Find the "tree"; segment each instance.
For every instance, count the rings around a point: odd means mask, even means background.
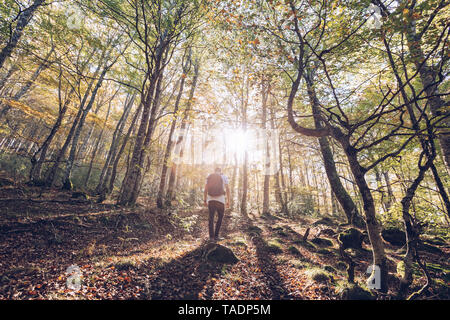
[[[28,7],[24,8],[16,2],[15,4],[19,6],[17,15],[10,24],[10,34],[7,43],[0,52],[0,69],[2,68],[6,60],[11,54],[17,45],[23,33],[25,27],[28,25],[36,11],[40,6],[42,6],[45,0],[34,0],[32,4]],[[13,26],[13,22],[17,20],[17,22],[12,32]]]

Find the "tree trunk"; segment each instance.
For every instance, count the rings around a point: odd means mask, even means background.
[[[380,292],[387,292],[388,286],[388,282],[387,275],[388,277],[387,260],[384,249],[384,244],[381,235],[381,227],[376,218],[376,213],[374,201],[369,187],[364,176],[365,174],[357,159],[356,153],[348,143],[345,149],[348,160],[357,185],[362,197],[366,219],[365,220],[369,238],[373,251],[373,264],[379,267],[380,274],[377,276],[377,269],[373,267],[373,271],[368,281],[372,281],[379,277],[380,283]]]
[[[18,17],[16,26],[9,39],[5,47],[1,50],[0,55],[0,69],[2,68],[6,60],[11,54],[21,37],[24,29],[28,24],[32,18],[36,10],[43,4],[44,0],[35,0],[32,5],[21,12]]]
[[[263,139],[264,147],[264,162],[263,160],[264,174],[263,197],[262,215],[266,215],[270,214],[269,204],[270,198],[270,172],[269,174],[271,164],[270,161],[270,148],[271,146],[268,139]],[[262,80],[262,93],[261,91],[262,98],[262,128],[264,131],[264,137],[266,138],[268,137],[266,129],[267,129],[266,123],[267,119],[267,102],[270,91],[270,80]]]
[[[448,117],[448,109],[445,108],[445,102],[439,94],[437,79],[439,78],[438,71],[429,65],[422,50],[421,41],[416,32],[415,23],[412,19],[406,28],[406,35],[407,43],[411,56],[411,58],[416,67],[419,72],[422,85],[428,97],[429,108],[434,118],[435,117],[441,117],[442,119],[439,125],[443,130],[438,131],[438,138],[445,162],[446,167],[450,169],[450,136],[449,132],[450,124],[450,117]]]
[[[242,194],[240,211],[243,216],[246,217],[248,216],[247,208],[248,180],[248,157],[247,144],[244,153],[244,159],[242,167]],[[244,96],[244,87],[242,90],[241,100],[242,106],[242,114],[243,118],[242,123],[242,128],[244,135],[247,131],[247,112],[248,104],[249,86],[249,82],[247,78],[245,97]]]
[[[158,208],[164,208],[164,192],[166,184],[167,178],[168,163],[172,150],[173,136],[176,126],[178,114],[179,104],[183,93],[185,81],[186,76],[188,71],[188,67],[190,63],[188,60],[186,64],[183,68],[183,73],[181,77],[180,85],[178,94],[175,103],[173,111],[173,118],[168,136],[168,140],[163,160],[163,165],[160,180],[159,188],[156,201]]]
[[[342,184],[338,174],[330,145],[328,137],[324,136],[318,138],[321,152],[323,159],[325,171],[332,189],[347,218],[347,222],[361,227],[363,223],[360,217],[356,206],[349,194]],[[309,99],[312,109],[314,119],[315,127],[319,129],[323,128],[320,118],[319,102],[313,85],[312,75],[305,74],[304,77],[306,81]]]
[[[185,110],[181,124],[180,131],[180,135],[177,140],[175,147],[175,152],[177,157],[179,158],[178,161],[173,162],[171,167],[168,185],[165,202],[167,206],[170,206],[172,201],[174,198],[176,177],[177,177],[178,164],[176,162],[180,161],[183,156],[183,143],[185,138],[183,135],[187,133],[187,121],[191,108],[193,99],[197,84],[199,73],[199,69],[200,65],[198,59],[194,63],[194,74],[191,88],[190,89],[187,105]]]
[[[388,197],[386,198],[388,198],[385,204],[386,206],[386,210],[389,211],[395,201],[395,196],[394,196],[392,187],[389,176],[389,172],[388,171],[384,171],[383,174],[384,179],[386,184]]]
[[[66,185],[71,179],[72,170],[74,165],[76,152],[79,138],[87,116],[91,109],[94,104],[97,94],[104,80],[105,76],[109,69],[109,66],[105,66],[95,87],[92,92],[90,100],[86,108],[79,108],[82,112],[75,131],[74,134],[71,148],[64,175],[63,180]]]
[[[91,160],[89,166],[88,171],[85,178],[84,184],[87,188],[91,174],[93,166],[93,165],[98,149],[103,136],[104,131],[109,117],[111,109],[111,102],[110,100],[107,112],[102,129],[101,130],[98,138],[91,156]]]
[[[136,112],[133,118],[129,128],[119,150],[111,161],[114,160],[114,162],[111,168],[111,171],[108,170],[105,179],[105,185],[109,187],[102,189],[102,192],[109,194],[113,191],[114,184],[116,177],[117,173],[117,169],[120,159],[125,148],[131,135],[135,129],[135,124],[142,110],[142,105],[141,103]]]
[[[148,88],[141,98],[141,102],[143,105],[143,109],[142,116],[128,170],[126,175],[122,183],[121,193],[120,194],[117,203],[121,205],[135,205],[139,192],[146,151],[145,150],[145,145],[151,135],[153,129],[151,121],[155,115],[156,102],[154,98],[160,76],[162,75],[163,69],[163,57],[167,47],[167,43],[160,38],[152,66],[148,66],[148,68],[153,67],[149,71],[149,84]]]
[[[110,176],[111,176],[112,164],[117,154],[117,150],[119,145],[121,136],[125,125],[134,103],[136,96],[136,91],[132,95],[128,93],[125,103],[123,112],[115,128],[113,135],[108,153],[100,175],[96,190],[97,193],[102,193],[105,188],[108,184]],[[133,119],[132,123],[135,123],[136,117],[139,112],[136,112],[136,115]]]

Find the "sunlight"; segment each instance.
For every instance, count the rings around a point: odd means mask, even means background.
[[[252,135],[251,131],[245,131],[242,129],[233,129],[229,128],[224,130],[223,134],[224,134],[225,145],[226,149],[229,154],[237,157],[238,161],[243,159],[245,155],[245,151],[250,151],[251,143],[250,143],[254,137]]]
[[[278,146],[279,142],[278,133],[273,130],[266,130],[259,128],[251,128],[247,129],[226,127],[219,129],[206,129],[203,125],[190,130],[187,134],[186,139],[183,139],[184,147],[179,146],[174,149],[173,161],[189,165],[218,165],[226,167],[229,166],[240,166],[244,164],[246,154],[247,156],[247,163],[255,170],[262,171],[270,175],[275,174],[279,168],[279,164],[278,160],[279,154]],[[188,152],[179,152],[184,148]]]

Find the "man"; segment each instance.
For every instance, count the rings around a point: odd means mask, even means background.
[[[209,213],[209,235],[210,241],[217,241],[223,239],[219,237],[219,233],[224,214],[225,208],[229,207],[230,196],[230,192],[228,182],[228,178],[221,173],[221,168],[216,168],[214,173],[211,174],[207,177],[204,192],[204,205],[208,207]],[[218,219],[214,230],[214,221],[215,211],[218,215]],[[225,192],[226,194],[226,200],[225,197]]]

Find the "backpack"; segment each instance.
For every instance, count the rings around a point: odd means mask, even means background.
[[[218,196],[224,195],[225,193],[223,186],[223,182],[222,177],[220,174],[215,173],[211,174],[207,177],[207,189],[208,195],[215,197]]]

